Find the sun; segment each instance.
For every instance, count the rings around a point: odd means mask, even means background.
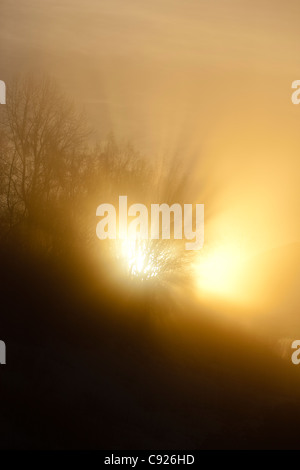
[[[239,290],[237,289],[243,258],[242,254],[236,245],[228,245],[225,244],[216,246],[212,249],[205,250],[200,254],[199,259],[196,265],[196,278],[199,289],[203,292],[217,296],[232,298],[236,298]]]
[[[159,263],[156,263],[156,259],[155,252],[147,240],[133,239],[127,239],[119,241],[119,255],[118,257],[124,266],[130,276],[143,280],[152,279],[158,276],[159,272],[160,272]]]
[[[119,268],[126,276],[136,280],[145,281],[156,280],[160,282],[166,281],[170,278],[171,274],[181,272],[182,268],[182,259],[181,252],[177,245],[173,241],[167,240],[155,240],[135,238],[128,238],[121,240],[116,240],[115,248],[114,250]]]

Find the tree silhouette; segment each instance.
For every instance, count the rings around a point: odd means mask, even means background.
[[[139,154],[131,144],[118,142],[112,134],[96,145],[91,145],[86,121],[76,110],[74,106],[60,91],[55,82],[47,78],[39,79],[28,77],[16,81],[8,88],[7,105],[1,108],[0,131],[0,220],[2,237],[18,236],[18,242],[25,245],[31,244],[48,252],[54,250],[64,253],[72,247],[101,252],[106,260],[108,252],[117,265],[123,265],[129,278],[137,277],[142,281],[155,278],[155,280],[183,271],[191,254],[184,251],[184,243],[167,240],[151,240],[135,245],[136,252],[128,259],[122,255],[122,242],[101,242],[97,239],[95,231],[97,221],[95,215],[97,206],[105,201],[117,205],[119,195],[128,195],[128,203],[138,202],[146,204],[166,202],[170,204],[183,200],[187,174],[181,171],[182,163],[180,159],[167,161],[158,167]],[[141,250],[138,270],[134,262]]]
[[[0,160],[1,168],[1,219],[3,228],[10,230],[22,222],[41,223],[46,210],[68,197],[72,197],[78,185],[78,168],[81,163],[80,158],[87,133],[82,119],[76,112],[73,105],[64,96],[53,81],[46,78],[40,79],[27,78],[20,80],[16,80],[9,89],[7,95],[7,105],[1,108],[0,132],[1,146]]]

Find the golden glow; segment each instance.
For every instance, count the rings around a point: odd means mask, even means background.
[[[50,2],[46,9],[27,8],[25,16],[12,8],[10,23],[18,33],[17,38],[1,27],[1,44],[6,43],[2,56],[4,63],[10,63],[10,57],[27,56],[26,64],[39,63],[46,72],[55,70],[55,77],[79,104],[83,104],[100,139],[111,130],[119,137],[133,142],[155,169],[155,180],[169,171],[168,184],[157,194],[153,179],[142,180],[152,191],[151,203],[157,203],[164,189],[172,196],[175,168],[172,162],[173,155],[180,158],[183,174],[192,175],[191,183],[184,181],[184,194],[178,194],[177,202],[205,203],[205,247],[193,256],[193,279],[181,282],[184,290],[189,282],[195,286],[196,295],[213,303],[215,298],[243,305],[242,315],[258,312],[284,319],[284,328],[290,315],[292,327],[295,312],[299,310],[298,287],[294,287],[293,295],[286,295],[298,279],[300,248],[289,245],[300,240],[299,196],[300,146],[299,131],[300,107],[291,103],[291,82],[299,77],[295,58],[299,56],[299,1],[291,0],[289,9],[283,3],[274,9],[271,22],[269,2],[226,2],[226,15],[222,1],[209,2],[169,0],[148,2],[135,0],[103,2],[86,0],[84,8],[79,0],[72,2],[72,11],[69,15],[67,2],[63,0],[64,7],[57,16],[57,2]],[[180,268],[179,253],[170,254],[166,245],[158,252],[150,243],[128,240],[112,244],[113,258],[126,273],[138,279],[160,279],[167,269],[175,274]],[[99,198],[94,205],[110,200]],[[219,311],[223,314],[224,309],[221,301]],[[242,250],[238,243],[245,240]],[[79,25],[83,34],[77,35]],[[88,213],[95,213],[92,205]],[[118,186],[114,193],[120,195]],[[50,35],[48,25],[53,27]]]
[[[148,279],[154,278],[158,275],[160,266],[156,265],[154,252],[149,245],[148,240],[130,239],[126,239],[119,242],[120,246],[118,252],[119,253],[118,258],[125,263],[125,268],[131,276],[137,277],[143,280]]]
[[[236,245],[223,244],[225,245],[218,245],[211,249],[204,249],[199,254],[195,267],[195,273],[197,288],[203,293],[233,299],[237,299],[239,293],[238,284],[239,278],[242,268],[244,257],[239,247]]]

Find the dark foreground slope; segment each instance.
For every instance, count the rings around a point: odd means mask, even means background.
[[[89,270],[74,259],[69,263],[58,260],[42,260],[5,250],[1,255],[1,294],[0,337],[7,344],[7,366],[0,366],[0,447],[24,449],[52,448],[155,449],[238,448],[279,448],[300,447],[296,429],[300,418],[300,382],[297,368],[273,355],[268,348],[242,333],[221,327],[201,312],[201,305],[193,310],[164,301],[168,292],[161,292],[156,300],[148,293],[140,293],[138,298],[108,288],[104,281],[104,272],[97,278],[89,279]]]

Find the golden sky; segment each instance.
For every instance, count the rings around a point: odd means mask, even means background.
[[[214,224],[221,231],[245,241],[254,252],[300,240],[300,225],[298,216],[300,155],[300,107],[291,104],[291,82],[300,78],[299,61],[300,54],[299,25],[300,4],[298,0],[283,2],[276,1],[176,0],[31,0],[0,0],[0,50],[2,78],[9,82],[10,75],[25,71],[36,72],[45,71],[55,77],[79,105],[83,106],[100,137],[112,129],[119,137],[129,138],[150,158],[173,152],[185,157],[192,155],[199,159],[199,172],[217,196],[219,215]]]

